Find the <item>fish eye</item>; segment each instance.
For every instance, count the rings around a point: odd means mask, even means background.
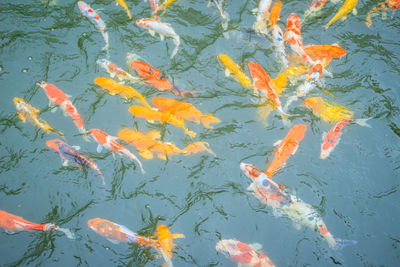
[[[251,174],[254,176],[258,177],[261,173],[259,170],[254,167],[253,167],[251,171]]]

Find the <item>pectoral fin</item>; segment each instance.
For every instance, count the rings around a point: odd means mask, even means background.
[[[62,163],[62,164],[64,167],[68,166],[68,160],[64,160]]]
[[[77,146],[75,145],[71,147],[75,148],[73,149],[80,150],[80,146]]]
[[[277,141],[272,145],[274,146],[278,146],[282,141],[283,140],[279,140]]]
[[[101,152],[103,148],[103,146],[99,144],[97,147],[97,152],[100,153],[101,153]]]
[[[153,154],[148,150],[143,150],[139,152],[139,155],[146,159],[151,159],[153,158]]]
[[[357,15],[358,13],[356,8],[355,7],[352,11],[353,15]]]
[[[150,35],[153,36],[155,35],[155,32],[153,30],[149,30]]]
[[[160,40],[163,41],[164,41],[165,37],[164,35],[160,34],[159,33],[160,37]]]

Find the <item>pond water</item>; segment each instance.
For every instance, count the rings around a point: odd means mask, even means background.
[[[168,225],[171,233],[183,233],[187,238],[175,240],[173,263],[177,266],[235,266],[214,248],[219,239],[236,239],[249,244],[258,243],[276,266],[398,266],[400,261],[399,201],[400,153],[399,47],[400,25],[399,14],[389,15],[387,20],[374,16],[371,30],[365,26],[365,15],[378,2],[365,0],[358,1],[358,15],[349,14],[347,20],[335,22],[327,31],[323,27],[342,4],[329,2],[318,16],[302,24],[303,44],[338,44],[348,52],[344,58],[332,60],[328,69],[333,73],[333,78],[323,78],[323,85],[334,97],[318,89],[313,91],[312,96],[321,96],[354,112],[354,118],[370,118],[371,129],[354,125],[345,127],[340,142],[327,160],[319,159],[322,132],[326,132],[334,125],[318,118],[310,111],[301,107],[292,107],[297,116],[290,118],[291,124],[304,123],[309,127],[296,153],[274,177],[275,181],[286,186],[291,193],[314,207],[322,217],[330,232],[336,237],[359,241],[356,245],[333,251],[314,229],[304,227],[297,229],[289,218],[278,216],[246,190],[250,183],[238,166],[244,161],[264,170],[273,158],[274,143],[285,136],[289,129],[283,124],[278,112],[272,112],[265,122],[258,119],[256,98],[238,82],[224,75],[224,67],[216,60],[218,54],[227,54],[248,73],[247,63],[255,60],[275,78],[282,70],[270,41],[248,32],[257,18],[251,11],[258,6],[258,1],[225,1],[223,8],[229,15],[228,29],[224,30],[218,10],[213,6],[207,7],[207,1],[178,0],[170,6],[161,20],[170,23],[182,40],[177,55],[170,59],[174,44],[170,38],[162,41],[136,25],[135,19],[151,17],[150,3],[139,0],[126,1],[134,20],[129,20],[124,10],[112,0],[99,0],[88,2],[97,11],[107,26],[110,39],[109,60],[126,69],[125,57],[127,52],[134,52],[146,62],[159,69],[181,89],[199,91],[195,96],[185,99],[206,114],[212,113],[222,121],[211,130],[188,121],[185,125],[198,135],[192,139],[176,126],[147,122],[141,118],[134,118],[127,110],[132,103],[106,93],[94,84],[94,78],[108,75],[96,64],[96,60],[107,57],[102,36],[92,23],[79,12],[77,1],[2,0],[0,4],[0,82],[1,86],[0,132],[0,209],[38,223],[52,222],[73,232],[76,238],[72,241],[60,232],[20,232],[12,235],[0,230],[0,266],[61,266],[158,266],[163,263],[153,250],[132,244],[113,244],[87,227],[87,221],[98,216],[125,226],[144,236],[151,236],[159,224]],[[96,152],[97,142],[85,142],[70,117],[65,117],[60,110],[53,112],[48,107],[48,99],[37,83],[42,81],[52,83],[68,94],[84,119],[86,129],[98,128],[114,136],[124,127],[142,131],[159,130],[162,134],[162,140],[183,147],[194,141],[208,142],[216,156],[206,153],[172,156],[165,160],[155,158],[148,160],[140,158],[147,173],[143,176],[135,163],[106,151]],[[40,116],[56,129],[64,132],[67,144],[76,145],[94,160],[105,176],[107,186],[104,190],[95,172],[62,165],[58,155],[45,145],[46,141],[60,137],[52,133],[47,134],[18,118],[13,102],[14,97],[22,98],[42,112]],[[287,18],[292,11],[302,17],[310,1],[283,0],[280,27],[285,28]],[[161,92],[148,84],[134,84],[135,88],[149,100],[157,95],[182,100],[168,91]],[[284,103],[301,82],[288,85],[281,98]],[[128,149],[138,155],[134,147],[127,145]]]

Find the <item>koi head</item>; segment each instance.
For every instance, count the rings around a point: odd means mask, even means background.
[[[104,220],[99,218],[96,218],[88,220],[88,227],[96,232],[100,232],[99,227],[99,226]]]
[[[316,81],[320,80],[323,69],[324,68],[322,64],[318,62],[311,68],[308,74],[308,80],[311,81]]]
[[[107,142],[106,138],[108,135],[103,131],[99,129],[90,129],[89,132],[92,136],[98,143],[103,144]]]
[[[150,27],[147,22],[148,19],[142,18],[141,19],[137,19],[136,22],[137,25],[143,28],[147,28],[148,29]]]
[[[81,12],[83,12],[88,9],[90,9],[90,6],[84,2],[82,1],[78,1],[78,6]]]
[[[325,159],[329,156],[333,149],[335,144],[334,143],[329,141],[330,140],[328,137],[328,140],[325,140],[325,136],[327,135],[324,135],[324,139],[322,144],[321,145],[320,159]]]
[[[111,62],[109,60],[105,59],[98,59],[96,62],[100,67],[106,70],[107,70],[109,65]]]
[[[240,168],[244,173],[244,174],[252,180],[254,180],[258,178],[263,172],[262,172],[257,168],[254,166],[250,164],[244,163],[240,163]]]
[[[242,242],[230,239],[228,240],[222,240],[218,242],[216,246],[216,250],[221,253],[230,258],[237,263],[245,264],[249,264],[252,263],[254,257],[257,257],[257,255],[252,247]]]
[[[26,105],[26,103],[23,99],[15,97],[13,100],[14,103],[17,110],[20,111],[25,109]]]
[[[304,104],[303,104],[305,107],[313,109],[317,104],[318,106],[318,102],[321,102],[320,97],[310,97],[312,98],[308,98],[304,100]]]
[[[52,139],[54,140],[50,140],[46,142],[46,146],[47,146],[52,149],[58,152],[60,150],[60,146],[63,144],[65,144],[64,142],[58,139]]]

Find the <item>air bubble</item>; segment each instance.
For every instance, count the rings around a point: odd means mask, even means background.
[[[31,61],[33,59],[32,56],[29,56],[28,59],[29,60]]]
[[[29,70],[30,69],[26,68],[22,70],[23,73],[27,73]]]

